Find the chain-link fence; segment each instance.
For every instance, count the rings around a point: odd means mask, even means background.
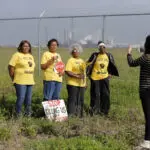
[[[79,42],[84,45],[88,44],[97,43],[98,40],[103,40],[108,43],[113,44],[120,44],[135,43],[133,44],[141,43],[145,37],[149,32],[150,14],[120,14],[116,15],[112,15],[80,16],[53,17],[33,18],[20,18],[0,19],[0,46],[15,46],[23,39],[27,39],[31,42],[33,46],[38,46],[39,42],[41,46],[45,46],[49,38],[57,38],[62,45],[69,45],[74,42]]]

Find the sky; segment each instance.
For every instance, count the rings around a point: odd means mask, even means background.
[[[28,17],[38,17],[43,10],[46,10],[44,16],[52,16],[85,15],[113,14],[124,13],[150,13],[150,0],[54,0],[56,1],[48,0],[0,0],[0,18]],[[112,17],[106,18],[105,40],[110,39],[114,39],[115,42],[126,43],[139,43],[145,40],[145,36],[150,33],[150,16],[137,16],[135,17]],[[31,41],[31,43],[36,44],[37,42],[38,29],[37,28],[38,20],[25,20],[23,21],[0,21],[0,44],[17,44],[23,39],[27,39]],[[51,20],[53,19],[46,20],[42,19],[40,22],[40,39],[41,43],[45,43],[48,39],[53,37],[57,38],[61,41],[65,40],[64,39],[64,33],[72,31],[72,24],[71,20],[67,19],[63,19]],[[101,38],[102,18],[82,18],[73,20],[73,27],[75,39],[76,40],[82,39],[89,34],[93,35],[96,39]]]

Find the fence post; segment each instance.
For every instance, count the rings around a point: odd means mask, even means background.
[[[41,58],[40,60],[41,54],[40,41],[40,24],[41,18],[39,18],[37,27],[38,31],[38,76],[40,76],[41,70],[40,62]]]
[[[74,40],[74,18],[72,16],[71,21],[71,37],[72,35],[71,40],[71,44],[73,44]]]
[[[105,42],[105,20],[106,16],[104,15],[102,18],[103,22],[102,29],[102,41]]]

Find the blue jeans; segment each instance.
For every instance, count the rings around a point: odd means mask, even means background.
[[[32,91],[32,87],[34,86],[30,85],[25,85],[15,84],[14,87],[15,85],[17,99],[16,104],[16,112],[18,116],[21,112],[23,102],[24,103],[25,109],[25,115],[30,116],[31,114],[31,105]]]
[[[44,88],[43,91],[44,96],[44,100],[58,100],[59,98],[60,91],[62,86],[62,83],[61,82],[53,81],[43,81]]]

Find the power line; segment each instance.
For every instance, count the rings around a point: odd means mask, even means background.
[[[48,16],[42,17],[42,19],[56,19],[63,18],[61,19],[66,18],[83,18],[98,17],[110,17],[125,16],[146,16],[150,15],[150,13],[130,13],[124,14],[126,13],[122,14],[121,13],[119,14],[103,14],[99,15],[101,14],[95,15],[81,15],[67,16]],[[0,21],[4,21],[15,20],[34,20],[41,19],[38,17],[17,17],[19,18],[15,17],[17,18],[0,18]]]

